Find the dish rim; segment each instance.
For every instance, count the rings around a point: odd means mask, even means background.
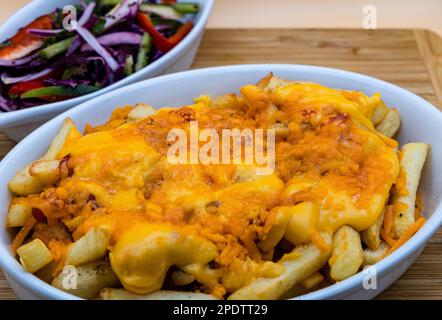
[[[111,97],[126,94],[132,90],[136,91],[147,86],[210,74],[247,71],[257,71],[278,73],[278,71],[297,72],[321,72],[330,76],[340,77],[350,81],[356,79],[367,82],[376,82],[386,90],[392,90],[410,99],[414,99],[429,115],[435,117],[442,125],[442,113],[428,101],[409,91],[391,83],[369,76],[353,72],[332,68],[306,65],[286,64],[245,64],[198,69],[165,75],[149,79],[116,89],[94,98],[68,110],[57,116],[35,130],[13,148],[0,163],[0,177],[6,168],[3,164],[18,152],[32,142],[37,133],[46,131],[57,122],[61,122],[67,117],[87,110],[91,110],[90,106],[102,102]],[[426,243],[442,225],[442,201],[439,201],[431,216],[420,230],[400,248],[376,264],[378,278],[389,272],[419,250],[424,248]],[[23,269],[19,263],[10,253],[8,244],[0,243],[0,267],[16,282],[33,293],[46,299],[82,299],[73,295],[64,292],[46,283]],[[291,299],[330,299],[341,294],[355,290],[362,284],[365,275],[362,271],[343,281],[315,291]],[[0,233],[7,232],[5,228],[1,228]]]

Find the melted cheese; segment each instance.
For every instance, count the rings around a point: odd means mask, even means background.
[[[73,176],[61,180],[55,191],[45,190],[38,201],[49,201],[44,213],[76,226],[81,221],[74,233],[75,240],[95,226],[106,225],[112,230],[109,246],[112,266],[126,288],[136,293],[146,293],[161,288],[168,269],[174,265],[195,275],[206,291],[221,295],[236,289],[260,275],[275,276],[281,273],[282,264],[266,261],[269,253],[259,251],[257,242],[265,238],[272,228],[269,211],[280,208],[292,216],[284,236],[295,245],[316,240],[318,232],[333,232],[342,225],[349,225],[360,231],[369,227],[379,216],[388,197],[390,189],[398,175],[399,165],[394,143],[374,131],[370,117],[376,104],[382,103],[378,95],[370,98],[359,92],[333,90],[316,84],[298,83],[267,89],[252,85],[241,88],[242,96],[228,95],[213,100],[203,96],[196,105],[173,109],[163,109],[147,119],[125,125],[125,120],[130,109],[118,109],[107,124],[94,128],[88,126],[85,136],[73,131],[58,157],[71,156],[68,163],[74,170]],[[168,147],[167,134],[172,127],[188,130],[190,120],[197,120],[200,128],[210,128],[218,130],[225,128],[268,128],[280,123],[287,127],[276,141],[276,168],[273,174],[266,176],[253,175],[253,165],[172,165],[165,159]],[[89,209],[90,194],[94,196],[98,208]],[[208,268],[208,262],[215,262],[215,268]],[[57,201],[63,202],[65,206],[57,207]]]
[[[192,264],[199,264],[204,265],[217,257],[217,249],[215,245],[192,232],[181,227],[173,227],[165,225],[143,223],[130,227],[119,240],[110,255],[110,259],[113,269],[127,289],[140,294],[152,292],[161,288],[168,269],[174,265],[182,267]]]

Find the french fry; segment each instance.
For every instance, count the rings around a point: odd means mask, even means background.
[[[101,228],[92,228],[87,233],[75,242],[69,245],[67,251],[65,264],[75,266],[90,262],[104,257],[107,251],[107,247],[109,238],[108,232]]]
[[[381,101],[374,109],[372,116],[372,121],[374,125],[377,125],[382,122],[382,121],[385,117],[389,111],[388,107]]]
[[[16,203],[11,205],[8,212],[7,221],[7,226],[8,228],[15,227],[21,227],[25,225],[32,213],[32,208],[28,205],[24,203]]]
[[[84,215],[80,215],[70,219],[72,218],[68,218],[62,219],[62,221],[69,230],[69,231],[73,231],[82,223],[86,220],[86,217]]]
[[[294,83],[293,81],[285,80],[281,78],[274,76],[273,76],[267,81],[266,79],[267,84],[263,87],[265,88],[263,89],[272,90],[278,87],[283,87]]]
[[[208,294],[189,292],[175,291],[161,290],[145,295],[138,295],[130,292],[124,289],[119,289],[105,288],[100,293],[100,298],[103,300],[218,300],[213,296]]]
[[[401,123],[400,116],[399,112],[395,109],[390,109],[388,112],[379,124],[375,127],[378,132],[390,138],[394,137],[395,135],[398,131]]]
[[[40,192],[44,188],[44,183],[39,178],[32,176],[29,170],[31,165],[29,165],[21,170],[9,181],[8,186],[11,192],[17,195],[21,196],[25,196],[31,194]],[[66,119],[64,122],[60,131],[55,137],[52,142],[47,152],[40,160],[54,160],[62,148],[65,141],[71,129],[76,127],[71,119]]]
[[[29,165],[27,167],[17,172],[15,176],[9,181],[8,186],[11,192],[17,195],[21,196],[25,196],[31,194],[40,192],[43,188],[43,183],[36,178],[31,176],[29,172]]]
[[[33,177],[38,179],[42,183],[45,185],[51,185],[56,183],[60,178],[60,160],[38,160],[33,162],[30,166],[29,170],[29,174]]]
[[[362,264],[363,258],[363,252],[359,233],[351,227],[345,225],[337,230],[333,238],[333,248],[332,255],[329,260],[331,278],[338,281],[343,280],[357,273]]]
[[[284,256],[279,262],[284,266],[285,270],[280,276],[272,278],[258,278],[247,285],[234,292],[229,296],[228,300],[262,300],[277,299],[284,295],[287,291],[320,269],[326,263],[331,251],[321,250],[315,244],[310,243],[296,247],[292,252]],[[331,237],[323,232],[322,236],[325,242],[331,245]]]
[[[266,88],[270,81],[274,76],[272,72],[269,72],[267,75],[262,78],[257,82],[256,86],[260,88]]]
[[[57,288],[68,293],[87,299],[89,299],[97,297],[101,290],[108,287],[116,287],[120,285],[119,279],[113,271],[107,258],[99,261],[92,262],[75,267],[71,269],[66,268],[65,270],[60,272],[52,281],[52,285]]]
[[[173,285],[182,286],[188,285],[194,281],[195,280],[195,276],[181,270],[176,270],[171,273],[170,280]]]
[[[20,262],[26,270],[32,273],[37,271],[42,268],[53,260],[53,258],[49,250],[41,240],[37,239],[21,246],[17,250],[17,254],[18,252]]]
[[[291,242],[292,244],[296,245],[300,244],[305,243],[310,239],[310,233],[305,231],[315,229],[319,219],[319,204],[315,202],[306,201],[290,207],[291,216],[287,226],[285,230],[284,238]]]
[[[316,272],[302,281],[300,282],[301,286],[308,290],[310,290],[318,286],[323,280],[324,282],[324,277],[320,272]]]
[[[373,265],[382,259],[389,249],[390,248],[387,243],[383,242],[381,242],[379,246],[376,250],[365,249],[363,252],[363,260],[362,265],[365,266]]]
[[[152,107],[146,104],[142,103],[139,103],[129,112],[128,117],[128,122],[135,122],[146,118],[154,114],[155,114],[155,109]]]
[[[64,144],[70,133],[72,129],[76,129],[75,123],[69,118],[66,118],[59,132],[53,139],[46,153],[42,158],[42,160],[54,160],[62,149]]]
[[[362,241],[365,243],[370,250],[376,250],[379,246],[381,242],[381,238],[380,235],[384,220],[384,213],[382,212],[379,216],[375,223],[365,230],[364,230],[360,233]]]
[[[277,207],[272,210],[269,215],[272,215],[272,219],[270,219],[271,228],[267,235],[265,239],[259,241],[258,246],[263,252],[270,252],[279,242],[283,237],[285,232],[291,216],[290,207],[286,207],[280,206],[282,207]],[[266,225],[268,222],[266,220]],[[263,227],[266,228],[266,226]]]
[[[399,177],[405,177],[405,185],[396,187],[392,198],[393,207],[404,208],[401,210],[394,210],[394,234],[395,238],[399,238],[415,221],[415,210],[416,194],[421,174],[429,149],[429,145],[422,143],[408,143],[403,146],[401,150],[400,168],[401,172]]]

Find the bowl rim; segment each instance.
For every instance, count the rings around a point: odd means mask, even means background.
[[[4,163],[29,144],[39,132],[47,131],[56,122],[61,123],[66,117],[88,110],[90,106],[101,102],[111,97],[115,97],[147,86],[201,76],[209,74],[215,75],[220,73],[257,71],[278,73],[279,71],[298,72],[320,72],[325,75],[344,78],[349,81],[357,79],[361,81],[376,83],[384,88],[395,92],[419,103],[423,111],[436,118],[442,123],[442,114],[437,108],[427,101],[415,94],[398,86],[385,81],[361,74],[332,68],[306,65],[286,64],[246,64],[198,69],[165,75],[138,82],[101,95],[66,111],[49,121],[34,131],[12,149],[0,163],[0,174],[5,168]],[[442,201],[440,201],[431,216],[419,231],[401,247],[375,265],[378,277],[386,274],[419,250],[424,248],[427,241],[438,230],[442,223]],[[22,286],[47,299],[82,299],[73,295],[64,292],[44,282],[32,274],[25,271],[14,257],[10,254],[9,244],[0,243],[0,265],[6,273],[10,277]],[[291,299],[329,299],[344,293],[356,290],[360,287],[365,275],[361,271],[350,278],[322,289],[296,297]],[[5,233],[6,229],[1,228],[0,233]]]
[[[139,71],[95,92],[90,93],[85,95],[62,101],[52,103],[48,103],[33,107],[9,112],[0,112],[0,128],[7,128],[24,123],[32,122],[48,115],[64,111],[91,99],[131,83],[139,81],[142,76],[148,73],[155,72],[165,66],[171,65],[183,55],[186,50],[196,41],[203,32],[213,7],[215,0],[198,0],[201,5],[202,10],[197,14],[194,26],[187,36],[168,52],[157,60],[148,65]],[[18,29],[12,24],[16,21],[27,15],[27,12],[32,11],[47,0],[34,0],[23,7],[5,21],[0,27],[0,31],[9,28]],[[52,7],[57,8],[58,6],[55,1]]]

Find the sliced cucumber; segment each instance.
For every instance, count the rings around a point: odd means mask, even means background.
[[[126,76],[128,76],[132,74],[134,70],[134,60],[132,55],[128,55],[125,61],[124,72]]]
[[[152,13],[162,17],[162,18],[176,20],[183,18],[183,15],[172,7],[167,5],[157,4],[142,4],[140,7],[140,11],[150,13]]]
[[[65,96],[76,96],[83,95],[99,90],[100,88],[94,86],[84,85],[79,85],[75,88],[68,88],[60,86],[43,87],[41,88],[31,90],[24,93],[20,96],[22,99],[37,98],[42,97]]]
[[[194,14],[198,13],[199,9],[199,5],[198,3],[188,2],[178,2],[173,4],[172,3],[173,8],[179,12],[183,14]]]

